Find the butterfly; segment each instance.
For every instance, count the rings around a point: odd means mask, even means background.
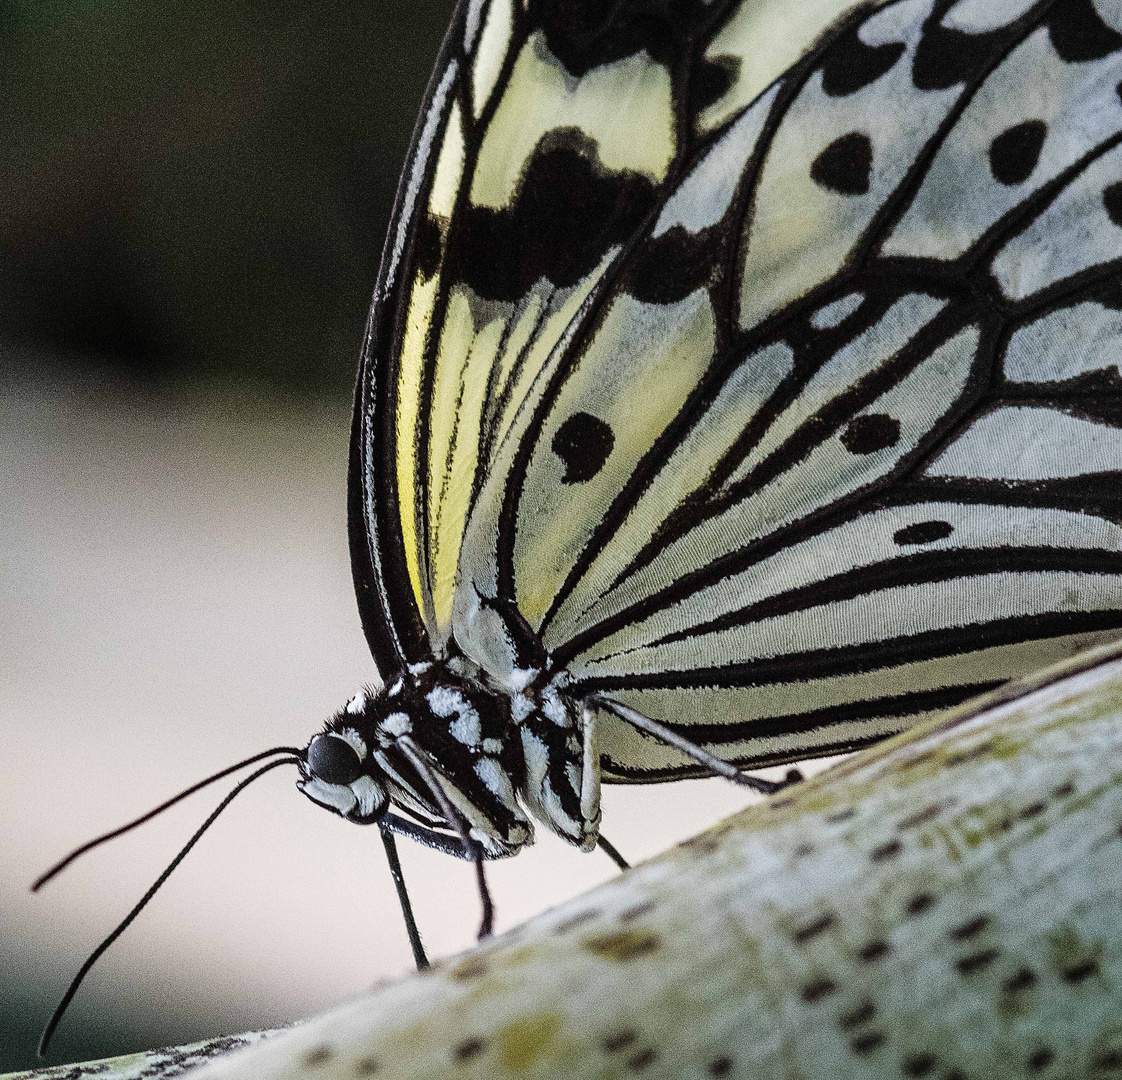
[[[600,783],[648,783],[718,773],[768,792],[775,787],[741,770],[858,749],[1029,670],[1122,633],[1122,11],[1119,0],[900,0],[764,6],[751,0],[464,0],[457,8],[422,108],[389,231],[358,372],[349,459],[349,544],[361,622],[383,684],[360,692],[304,747],[286,751],[307,797],[354,822],[380,825],[418,964],[425,960],[393,842],[401,834],[475,862],[487,930],[491,928],[483,861],[516,854],[542,825],[585,851],[599,845],[623,862],[601,835]]]

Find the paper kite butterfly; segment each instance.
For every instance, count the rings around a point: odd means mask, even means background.
[[[430,84],[398,195],[358,374],[349,466],[349,543],[361,619],[383,686],[357,694],[297,756],[303,793],[352,821],[380,824],[398,884],[395,832],[477,861],[516,853],[541,824],[586,851],[600,841],[600,782],[649,783],[857,749],[1028,670],[1122,634],[1122,0],[901,0],[873,5],[725,0],[471,0],[459,4]]]

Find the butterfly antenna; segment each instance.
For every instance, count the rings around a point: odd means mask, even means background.
[[[492,935],[494,910],[484,871],[484,856],[479,844],[471,837],[463,817],[454,807],[414,740],[409,735],[400,735],[396,742],[433,795],[446,819],[455,827],[466,850],[470,852],[474,864],[482,909],[482,918],[477,937],[482,938]]]
[[[94,950],[83,964],[70,983],[45,1028],[38,1049],[38,1057],[44,1057],[54,1033],[69,1005],[90,970],[102,955],[135,919],[197,842],[234,798],[251,783],[269,771],[281,765],[296,764],[300,758],[286,758],[268,763],[239,782],[222,800],[146,892],[141,899],[118,925]]]
[[[130,822],[95,838],[79,846],[41,875],[31,886],[31,891],[36,892],[80,856],[106,842],[124,834],[150,820],[199,790],[243,768],[267,757],[279,754],[286,754],[298,758],[303,756],[303,751],[290,747],[276,747],[254,755],[224,769],[195,784]]]

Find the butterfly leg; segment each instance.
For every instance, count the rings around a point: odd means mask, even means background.
[[[793,781],[790,777],[785,782],[774,782],[750,775],[723,761],[661,723],[638,712],[610,698],[598,696],[589,699],[589,704],[602,708],[638,729],[671,746],[697,761],[719,776],[763,794],[772,794]]]
[[[601,848],[613,861],[621,871],[630,868],[630,865],[615,847],[601,833],[597,839],[597,846]]]
[[[431,792],[450,826],[456,829],[466,849],[470,851],[475,870],[482,911],[481,923],[477,936],[483,938],[491,935],[493,928],[494,909],[484,870],[484,854],[480,846],[470,835],[468,827],[461,814],[457,811],[432,770],[419,747],[409,735],[400,735],[395,742]]]
[[[384,825],[380,829],[391,874],[397,893],[409,940],[416,966],[419,971],[428,968],[429,964],[419,932],[409,895],[405,884],[395,838],[390,828]]]

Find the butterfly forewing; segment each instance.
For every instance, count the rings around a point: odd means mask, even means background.
[[[376,312],[374,341],[390,348],[365,366],[359,406],[373,435],[358,470],[373,566],[396,561],[411,589],[386,601],[387,620],[412,604],[434,652],[454,642],[497,680],[522,664],[527,640],[544,649],[574,696],[605,692],[731,761],[774,762],[855,747],[1073,650],[1117,634],[1121,625],[1122,383],[1116,366],[1122,328],[1122,15],[1118,4],[907,0],[849,12],[853,5],[684,4],[676,14],[494,2],[465,7],[445,49],[412,208],[398,223],[404,257]],[[605,715],[599,743],[609,778],[643,780],[699,771],[677,752]],[[815,35],[844,14],[807,55],[763,47],[767,11]]]

